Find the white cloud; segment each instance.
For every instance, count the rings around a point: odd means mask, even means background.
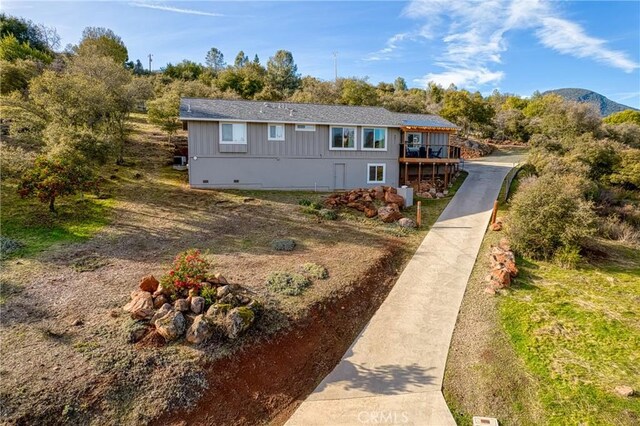
[[[137,7],[153,9],[177,13],[186,14],[205,16],[220,17],[225,15],[219,13],[209,12],[191,9],[168,6],[160,4],[153,3],[139,2],[133,2],[128,4],[131,6]]]
[[[597,61],[629,73],[640,66],[629,59],[624,52],[608,49],[604,40],[591,37],[586,34],[582,27],[574,23],[563,19],[552,17],[547,17],[542,19],[542,27],[537,30],[536,33],[543,45],[564,54],[567,54],[581,58],[591,58]]]
[[[368,55],[363,59],[366,61],[376,61],[387,60],[391,59],[392,54],[398,47],[398,43],[412,36],[407,33],[398,33],[389,38],[386,43],[385,47],[376,52],[372,53]]]
[[[369,55],[376,60],[388,59],[395,50],[400,49],[402,41],[422,38],[432,40],[438,37],[445,47],[438,56],[436,65],[442,68],[442,72],[432,72],[414,81],[426,85],[430,80],[446,86],[452,83],[462,87],[475,88],[482,85],[496,84],[505,76],[500,67],[503,53],[508,47],[506,35],[509,31],[522,30],[532,31],[544,46],[563,54],[591,59],[629,73],[640,67],[626,53],[609,48],[606,41],[589,36],[582,26],[563,18],[553,2],[546,0],[455,0],[413,0],[403,9],[402,16],[416,20],[419,24],[415,30],[403,34],[404,36],[396,40],[389,39],[383,49]]]

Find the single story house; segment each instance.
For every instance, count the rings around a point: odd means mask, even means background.
[[[188,165],[190,186],[196,188],[227,188],[309,190],[330,191],[381,185],[397,186],[439,176],[448,180],[458,166],[460,150],[449,145],[450,135],[458,129],[455,125],[436,115],[394,113],[382,107],[372,107],[193,98],[182,98],[180,105],[180,118],[188,132]]]

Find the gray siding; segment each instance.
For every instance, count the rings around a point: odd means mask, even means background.
[[[398,186],[399,177],[399,154],[400,130],[393,128],[387,130],[387,151],[362,151],[362,127],[357,127],[356,144],[358,150],[329,150],[329,125],[317,125],[315,132],[296,131],[294,124],[285,124],[285,141],[269,141],[267,137],[267,123],[247,123],[247,144],[219,144],[219,126],[218,122],[190,121],[188,126],[189,138],[189,166],[190,183],[192,187],[214,188],[306,189],[334,190],[337,185],[349,188],[375,186],[367,183],[368,164],[385,164],[386,185]]]

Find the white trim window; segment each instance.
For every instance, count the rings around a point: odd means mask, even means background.
[[[316,131],[316,127],[315,125],[303,124],[296,124],[295,126],[295,130],[298,131],[305,131],[312,132]]]
[[[268,127],[268,141],[285,141],[285,124],[275,124],[269,123],[267,129]]]
[[[387,151],[387,146],[386,142],[387,138],[387,128],[362,128],[362,150],[381,151]]]
[[[367,184],[374,184],[385,183],[386,173],[386,164],[382,163],[377,164],[367,164]]]
[[[330,133],[329,150],[356,150],[357,148],[356,134],[357,134],[355,127],[336,127],[330,126]]]
[[[247,144],[247,127],[246,123],[230,123],[220,122],[220,144]]]

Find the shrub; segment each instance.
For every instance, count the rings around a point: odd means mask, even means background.
[[[300,274],[294,273],[292,274],[284,272],[272,272],[267,278],[267,288],[271,291],[282,294],[293,296],[301,294],[311,283],[309,279]]]
[[[562,268],[567,269],[575,269],[581,259],[580,250],[578,247],[572,246],[563,246],[556,251],[553,258],[554,263]]]
[[[294,240],[290,239],[280,239],[276,240],[273,240],[271,244],[273,249],[277,251],[292,251],[296,247],[296,243]]]
[[[204,298],[205,299],[205,303],[207,306],[211,305],[215,303],[217,299],[217,288],[213,286],[209,286],[201,288],[200,292],[200,296]]]
[[[594,230],[595,218],[591,203],[586,201],[581,188],[576,183],[576,176],[543,176],[519,190],[515,195],[512,201],[511,216],[507,226],[507,231],[515,250],[524,255],[539,259],[550,259],[560,247],[579,247],[584,238],[592,234]]]
[[[313,202],[308,206],[311,208],[315,210],[321,210],[323,208],[322,204],[321,204],[317,202]]]
[[[181,293],[192,288],[199,289],[201,284],[207,276],[207,273],[211,266],[210,262],[203,258],[199,250],[195,249],[191,249],[180,253],[175,258],[171,270],[161,278],[160,283],[163,288]]]
[[[610,177],[610,182],[632,189],[640,188],[640,149],[629,149],[631,150],[626,150],[621,153],[621,159],[620,163],[616,165],[614,172]]]
[[[3,153],[0,156],[0,170],[3,178],[12,177],[18,177],[23,175],[26,171],[32,167],[35,159],[35,155],[33,152],[27,151],[20,147],[15,147],[0,143],[0,151]]]
[[[9,238],[4,236],[0,236],[0,260],[8,256],[12,253],[18,250],[23,247],[23,244],[18,241]]]
[[[329,209],[322,209],[317,212],[318,216],[324,219],[329,220],[336,220],[338,217],[337,213],[333,210]]]
[[[303,273],[307,276],[312,279],[325,279],[329,277],[328,270],[324,267],[315,263],[306,263],[302,265]]]
[[[633,225],[619,218],[615,215],[611,215],[600,220],[599,227],[599,231],[600,235],[606,238],[630,244],[640,244],[640,231],[636,229]]]
[[[301,206],[310,206],[312,202],[310,200],[306,199],[302,199],[297,203]]]
[[[79,191],[87,189],[91,186],[90,180],[92,176],[91,170],[84,166],[79,162],[65,157],[49,158],[40,155],[35,161],[34,167],[27,171],[23,176],[18,191],[21,197],[36,196],[41,202],[49,204],[49,210],[53,213],[55,209],[54,203],[56,198],[67,195],[72,195]]]

